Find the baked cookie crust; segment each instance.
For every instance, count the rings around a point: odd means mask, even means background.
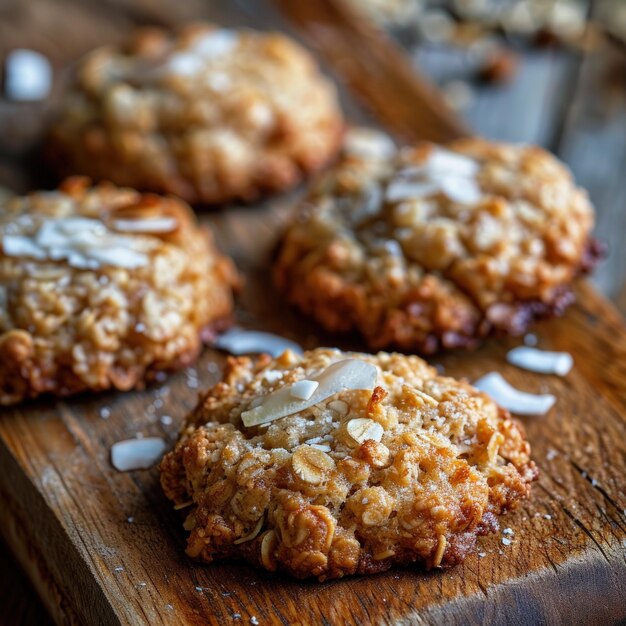
[[[601,251],[591,238],[595,214],[584,190],[576,187],[567,168],[554,157],[538,147],[498,144],[479,139],[460,140],[444,148],[427,143],[398,150],[387,136],[367,129],[350,131],[342,159],[312,191],[282,239],[275,267],[275,281],[287,299],[330,331],[361,333],[371,348],[396,347],[430,354],[441,348],[474,347],[488,333],[522,334],[537,317],[561,314],[573,300],[571,281],[592,267]]]
[[[192,203],[219,203],[237,199],[251,200],[263,193],[288,189],[325,164],[338,151],[343,133],[343,122],[334,86],[322,75],[312,56],[294,41],[280,34],[264,34],[251,30],[232,31],[201,23],[188,25],[173,33],[154,28],[139,30],[124,49],[102,48],[91,53],[79,64],[74,82],[65,98],[50,136],[50,162],[64,174],[82,174],[147,191],[173,193]]]
[[[441,376],[419,357],[380,353],[374,356],[319,349],[298,356],[288,351],[275,360],[266,355],[255,360],[245,357],[229,359],[222,381],[201,396],[198,406],[188,417],[176,448],[164,457],[161,466],[161,482],[166,495],[179,508],[187,508],[188,555],[206,562],[239,558],[268,571],[282,571],[299,578],[314,576],[321,580],[353,574],[373,574],[397,565],[414,565],[425,568],[448,567],[460,562],[474,549],[476,537],[498,529],[497,517],[527,497],[537,473],[522,427],[490,399],[466,383]],[[304,396],[321,380],[303,408],[262,425],[243,426],[253,416],[281,413],[286,396]],[[370,389],[357,388],[367,367],[374,370]]]
[[[196,358],[204,338],[227,323],[233,310],[232,289],[238,280],[231,261],[216,251],[209,230],[199,227],[190,208],[177,199],[146,194],[104,183],[91,188],[87,179],[75,178],[66,180],[58,190],[37,192],[3,201],[0,205],[0,404],[10,404],[48,392],[63,396],[87,390],[128,389],[141,386],[160,372],[186,366]]]

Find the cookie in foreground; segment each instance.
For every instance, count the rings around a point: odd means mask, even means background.
[[[477,536],[498,530],[497,517],[528,496],[537,474],[522,427],[492,401],[466,383],[441,376],[419,357],[382,353],[370,355],[321,348],[298,356],[288,351],[278,358],[230,358],[221,382],[200,397],[200,402],[188,418],[176,447],[161,462],[161,482],[166,495],[179,508],[187,508],[188,555],[207,562],[242,558],[255,566],[303,578],[314,576],[321,580],[353,574],[374,574],[394,566],[447,567],[461,562],[474,549]]]
[[[102,48],[90,53],[79,65],[50,136],[52,163],[64,173],[83,174],[148,191],[173,193],[192,203],[217,203],[236,199],[251,200],[263,193],[287,189],[325,164],[338,151],[343,132],[343,122],[334,86],[321,73],[313,57],[298,44],[281,34],[265,34],[251,30],[226,30],[210,24],[190,24],[173,33],[154,28],[138,30],[124,48]]]
[[[232,263],[216,251],[209,232],[198,225],[192,210],[178,199],[146,194],[104,183],[91,188],[87,179],[68,179],[58,190],[36,192],[3,200],[0,204],[0,404],[10,404],[48,392],[60,395],[113,388],[123,390],[141,386],[159,372],[183,367],[195,359],[205,338],[229,321],[233,308],[232,289],[237,277]]]
[[[395,347],[429,354],[444,348],[473,347],[487,334],[523,334],[536,318],[561,314],[573,300],[572,281],[593,266],[600,252],[591,237],[595,214],[585,192],[576,186],[567,168],[554,157],[538,147],[492,143],[481,139],[460,140],[446,147],[425,143],[412,148],[398,149],[386,135],[362,128],[349,132],[342,160],[314,187],[282,239],[275,267],[275,281],[288,300],[331,332],[360,332],[371,348]]]

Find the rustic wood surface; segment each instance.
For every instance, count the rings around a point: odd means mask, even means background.
[[[485,557],[471,557],[463,566],[447,573],[419,574],[406,569],[367,579],[303,585],[236,566],[207,567],[189,563],[182,554],[184,539],[179,520],[158,491],[156,471],[119,474],[110,467],[107,453],[112,442],[138,433],[164,435],[172,443],[183,415],[196,397],[183,373],[168,381],[164,407],[152,413],[158,390],[120,396],[115,394],[60,402],[44,401],[4,412],[0,427],[0,517],[3,533],[58,623],[249,623],[253,615],[262,623],[361,623],[410,621],[417,623],[608,623],[626,615],[625,563],[626,503],[625,491],[626,337],[620,316],[587,285],[581,287],[579,304],[563,319],[538,326],[541,346],[570,350],[576,357],[576,368],[565,380],[523,373],[503,363],[503,355],[513,342],[491,343],[475,355],[457,354],[438,359],[450,373],[472,377],[496,367],[521,388],[557,392],[561,401],[547,418],[524,419],[542,475],[530,502],[505,522],[516,532],[512,546],[504,547],[496,536],[481,543]],[[623,60],[606,53],[576,59],[560,51],[541,51],[524,57],[518,78],[508,87],[482,89],[465,113],[473,128],[486,136],[537,142],[553,149],[571,163],[579,180],[589,188],[599,210],[598,232],[613,244],[610,258],[597,275],[596,284],[626,311],[624,231],[626,227],[626,176],[626,104],[618,86],[604,81]],[[193,0],[171,3],[149,0],[79,3],[74,0],[19,2],[0,0],[0,55],[15,46],[31,46],[49,53],[57,68],[97,44],[118,39],[137,22],[168,24],[204,15],[227,23],[288,28],[288,24],[263,3],[207,4]],[[220,240],[249,277],[240,305],[241,324],[287,334],[305,345],[342,345],[337,338],[324,336],[292,312],[283,310],[267,282],[267,260],[279,226],[293,201],[292,195],[258,207],[236,208],[228,213],[202,216],[218,230]],[[18,105],[0,101],[0,184],[22,191],[47,178],[33,157],[48,106]],[[0,545],[0,624],[46,624],[45,613]],[[440,84],[455,77],[455,65],[447,53],[420,48],[412,51],[417,62]],[[207,350],[197,369],[203,387],[216,379],[207,367],[217,355]],[[353,118],[367,119],[352,100],[346,104]],[[175,420],[164,428],[157,417],[168,413]],[[110,420],[99,418],[100,407],[112,409]],[[614,89],[609,98],[596,96],[600,89]],[[529,88],[542,97],[528,99]],[[257,247],[250,251],[251,233]]]
[[[183,415],[193,405],[196,393],[184,372],[172,377],[165,386],[140,393],[110,394],[59,401],[45,400],[5,411],[0,426],[0,489],[2,525],[7,538],[58,622],[151,624],[210,623],[249,622],[254,616],[262,623],[432,623],[444,618],[450,623],[602,623],[625,616],[626,568],[623,545],[626,540],[626,331],[618,314],[587,285],[580,286],[580,303],[562,319],[537,326],[540,346],[574,353],[577,365],[566,379],[528,374],[504,363],[505,350],[519,341],[491,342],[475,354],[453,354],[436,360],[451,374],[471,378],[498,368],[514,384],[532,391],[552,391],[560,400],[548,417],[524,419],[541,475],[530,500],[503,522],[514,530],[512,545],[504,546],[497,535],[480,541],[482,556],[472,555],[464,565],[447,572],[421,573],[407,570],[322,584],[296,582],[236,565],[205,566],[193,563],[183,556],[184,536],[179,515],[171,509],[159,490],[157,470],[120,473],[110,467],[109,448],[115,441],[140,434],[164,436],[172,444]],[[217,230],[219,240],[233,255],[249,279],[240,303],[244,324],[280,332],[307,345],[353,346],[303,323],[293,311],[285,312],[267,280],[267,264],[278,226],[288,212],[288,200],[261,207],[235,208],[224,214],[203,216]],[[216,381],[209,365],[223,357],[207,349],[196,368],[202,388]],[[174,424],[163,426],[159,416],[172,415]],[[112,411],[109,420],[100,418],[101,408]],[[164,406],[155,409],[157,398]]]

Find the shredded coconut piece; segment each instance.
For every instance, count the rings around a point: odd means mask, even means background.
[[[298,399],[304,400],[308,400],[319,386],[319,382],[311,380],[304,379],[297,382],[292,385],[290,391],[291,396]]]
[[[117,234],[110,230],[100,220],[82,217],[62,217],[56,218],[48,217],[33,237],[6,235],[2,238],[2,246],[5,254],[9,256],[23,256],[43,260],[47,259],[53,261],[66,260],[70,266],[80,269],[97,269],[104,265],[132,269],[148,265],[148,257],[144,251],[137,249],[140,243],[138,238]]]
[[[308,400],[294,401],[291,392],[293,385],[285,386],[270,394],[263,399],[263,404],[242,413],[242,419],[245,426],[251,426],[270,422],[285,416],[302,411],[330,397],[344,389],[373,389],[377,376],[377,368],[373,364],[357,359],[346,359],[332,364],[312,380],[320,384]]]
[[[144,233],[166,233],[171,232],[177,228],[177,220],[172,217],[159,217],[147,219],[120,219],[114,220],[112,224],[114,229],[121,232]]]
[[[125,440],[113,444],[111,451],[111,461],[113,466],[120,471],[127,471],[141,469],[147,469],[160,459],[164,452],[166,447],[164,440],[157,437],[145,437],[147,438]]]
[[[556,374],[560,376],[564,376],[568,374],[573,365],[573,357],[568,352],[558,352],[546,351],[527,346],[519,346],[508,352],[506,357],[508,362],[519,367],[530,371],[547,374]]]
[[[267,353],[274,357],[280,356],[285,350],[290,350],[298,354],[302,353],[302,348],[296,343],[282,337],[267,332],[246,330],[238,328],[233,328],[220,335],[214,342],[214,347],[227,351],[234,355]]]
[[[14,49],[7,55],[5,63],[5,93],[8,98],[15,101],[33,101],[44,100],[50,92],[52,85],[52,70],[50,62],[45,56],[38,52],[26,49]]]
[[[396,146],[390,137],[385,133],[368,128],[360,127],[350,129],[346,135],[344,142],[344,152],[364,158],[379,159],[381,160],[391,158],[396,152]]]
[[[556,401],[556,396],[549,394],[535,394],[524,392],[513,387],[497,372],[491,372],[481,378],[474,383],[474,387],[486,393],[497,403],[504,408],[518,415],[545,415],[552,407]]]

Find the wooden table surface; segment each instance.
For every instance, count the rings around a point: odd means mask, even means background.
[[[462,111],[472,128],[486,137],[540,144],[554,151],[570,165],[579,183],[588,189],[598,211],[597,235],[609,245],[610,255],[597,271],[593,280],[596,286],[626,313],[626,56],[622,50],[604,47],[587,54],[558,49],[522,50],[520,68],[509,84],[474,87],[472,102]],[[254,24],[260,27],[285,26],[263,2],[237,3],[182,0],[172,3],[165,0],[117,0],[81,2],[77,0],[33,0],[28,3],[9,0],[0,0],[0,61],[14,47],[32,47],[49,55],[57,70],[93,46],[119,39],[137,23],[166,24],[218,14],[220,22]],[[0,185],[24,192],[33,178],[32,167],[26,175],[24,166],[29,165],[49,107],[38,104],[15,104],[0,99]],[[35,594],[4,546],[0,545],[0,624],[46,624],[50,621]],[[443,86],[467,77],[467,58],[462,51],[433,45],[408,48],[415,62]],[[36,177],[45,182],[46,176],[35,171]],[[27,125],[23,123],[25,110],[29,112]]]

